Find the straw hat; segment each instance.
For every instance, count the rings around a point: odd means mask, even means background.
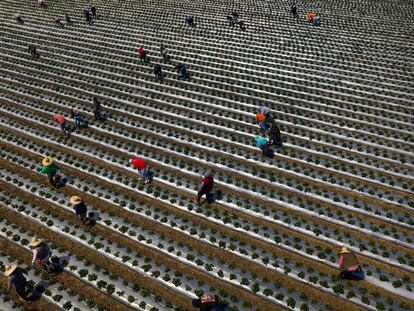
[[[82,201],[82,199],[78,196],[72,196],[70,199],[70,203],[75,205],[81,203]]]
[[[344,246],[342,246],[339,251],[339,254],[348,253],[352,252],[350,251]]]
[[[42,243],[43,241],[43,240],[39,238],[33,237],[28,245],[30,247],[35,247]]]
[[[8,264],[10,265],[5,265],[5,270],[4,275],[7,277],[11,275],[15,270],[17,267],[17,265],[15,264]]]
[[[45,166],[50,166],[53,162],[52,158],[48,156],[46,157],[42,160],[42,165]]]

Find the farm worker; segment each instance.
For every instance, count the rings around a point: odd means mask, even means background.
[[[69,25],[73,24],[73,23],[69,15],[67,14],[65,14],[65,21],[67,25]]]
[[[339,251],[339,265],[340,275],[339,275],[341,279],[345,279],[360,280],[364,279],[364,274],[363,272],[360,264],[354,253],[349,250],[344,246],[342,246]]]
[[[207,203],[211,203],[211,192],[213,189],[214,185],[214,181],[213,174],[208,171],[206,171],[203,176],[201,180],[201,184],[197,194],[197,204],[200,204],[201,197],[206,194],[206,201]]]
[[[31,248],[33,248],[33,255],[32,262],[31,264],[36,267],[39,267],[45,264],[48,260],[51,254],[49,246],[46,242],[39,238],[33,237],[28,245]]]
[[[86,223],[87,219],[87,207],[83,200],[78,196],[72,196],[70,199],[70,203],[72,204],[75,211],[75,218],[77,221],[79,216],[80,216],[80,220],[85,223]]]
[[[95,18],[96,16],[96,7],[94,6],[93,5],[90,9],[91,12],[93,17]]]
[[[68,138],[70,135],[70,133],[66,126],[66,121],[63,115],[57,114],[53,116],[53,119],[58,125],[62,131],[64,135],[64,136]]]
[[[104,119],[102,115],[102,108],[100,102],[99,102],[97,97],[94,97],[93,100],[93,112],[96,120],[99,121],[104,121]]]
[[[82,125],[82,119],[81,114],[79,110],[75,108],[74,107],[71,111],[71,116],[74,120],[76,127],[81,127]]]
[[[266,116],[266,118],[270,117],[270,115],[272,111],[269,107],[263,106],[261,106],[260,109],[260,113]]]
[[[190,76],[188,70],[188,66],[186,64],[180,63],[175,66],[174,69],[177,70],[178,74],[180,74],[182,78],[189,78]]]
[[[243,20],[239,20],[238,22],[240,30],[241,29],[242,30],[246,30],[246,25],[244,21]]]
[[[153,70],[154,70],[154,74],[158,79],[162,79],[163,77],[161,65],[157,64],[155,64]]]
[[[296,5],[292,5],[291,10],[291,15],[292,13],[293,17],[297,17],[298,15],[297,11],[297,7]]]
[[[262,152],[262,155],[266,155],[268,154],[270,145],[268,139],[265,138],[261,136],[257,135],[256,134],[255,139],[256,144]]]
[[[24,24],[24,22],[20,14],[16,13],[14,16],[15,20],[20,24]]]
[[[187,24],[191,27],[192,26],[194,26],[194,20],[193,16],[189,16],[185,18],[185,24]]]
[[[86,7],[83,11],[84,16],[87,23],[90,24],[92,23],[92,19],[90,10],[87,8]]]
[[[39,55],[37,51],[37,50],[36,46],[32,45],[31,43],[28,47],[28,51],[33,58],[38,57]]]
[[[63,23],[61,22],[61,18],[57,16],[54,16],[53,19],[54,22],[57,26],[62,28],[63,27],[64,27]]]
[[[266,116],[265,115],[261,113],[257,113],[256,116],[256,123],[258,124],[263,121],[266,120]]]
[[[201,311],[223,311],[228,310],[228,307],[220,302],[220,299],[218,295],[212,294],[206,294],[199,297],[201,298],[196,299],[192,299],[192,303],[193,307],[197,308]]]
[[[43,0],[39,0],[37,1],[38,5],[38,6],[43,7],[41,6],[45,6],[45,1]]]
[[[141,46],[138,51],[140,61],[145,63],[146,65],[149,62],[147,57],[147,53],[145,49]],[[136,55],[136,52],[135,53]]]
[[[310,24],[312,22],[314,17],[318,15],[315,13],[308,13],[307,16],[307,20]]]
[[[169,61],[170,59],[170,55],[169,55],[167,50],[163,44],[161,44],[160,50],[161,56],[162,56],[164,61]]]
[[[269,140],[269,144],[272,145],[279,147],[280,147],[283,145],[283,141],[281,137],[281,133],[279,128],[276,123],[276,122],[272,121],[271,126],[268,133]]]
[[[145,160],[141,158],[134,158],[129,160],[129,163],[133,165],[134,168],[138,170],[138,173],[140,177],[140,180],[144,182],[144,183],[148,183],[151,182],[152,178],[152,173],[149,171],[148,166],[148,162]]]
[[[50,183],[53,187],[57,188],[59,185],[55,180],[57,172],[60,168],[54,163],[53,164],[53,159],[50,157],[45,157],[42,161],[42,169],[40,170],[40,174],[47,174]]]
[[[17,294],[24,300],[28,299],[28,294],[26,291],[26,287],[27,283],[26,276],[29,273],[24,269],[19,267],[18,268],[16,264],[9,264],[5,265],[5,270],[4,274],[7,278],[7,292],[10,292],[14,284],[14,286]]]
[[[261,106],[263,107],[260,107],[260,114],[259,112],[256,116],[256,121],[259,117],[260,120],[256,122],[258,123],[260,128],[262,131],[266,131],[269,129],[270,125],[270,124],[273,120],[272,116],[271,115],[271,109],[265,106]],[[264,119],[263,117],[264,115]]]
[[[321,23],[320,18],[319,16],[314,16],[312,20],[313,25],[316,26],[320,26]]]

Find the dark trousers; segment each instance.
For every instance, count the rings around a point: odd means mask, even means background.
[[[65,137],[69,137],[70,136],[70,132],[68,128],[66,127],[66,123],[62,123],[64,124],[60,124],[59,126]]]
[[[16,287],[16,292],[21,298],[26,300],[27,294],[26,288],[27,282],[25,284],[20,286]]]
[[[56,173],[52,173],[54,174],[47,174],[49,181],[52,186],[56,188],[57,186],[57,184],[55,180]]]
[[[270,147],[270,143],[268,141],[263,147],[262,151],[262,155],[267,155],[269,152]]]
[[[95,112],[94,110],[94,115],[96,120],[98,121],[102,121],[103,120],[102,117],[101,112],[100,110],[96,110]]]
[[[205,195],[206,195],[206,199],[207,203],[211,203],[210,197],[211,199],[211,193],[212,189],[206,189],[202,188],[198,191],[197,196],[197,202],[199,203],[201,199],[202,196]]]

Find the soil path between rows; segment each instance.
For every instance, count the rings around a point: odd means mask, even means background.
[[[331,244],[298,232],[275,224],[264,219],[260,219],[245,213],[242,211],[226,207],[218,203],[213,203],[210,207],[219,209],[257,224],[264,225],[273,229],[301,239],[315,245],[318,245],[324,248],[332,248]],[[26,134],[21,133],[5,127],[0,126],[0,128],[8,132],[11,132],[18,136],[22,136],[41,145],[45,145],[45,147],[61,152],[64,148],[66,153],[78,158],[84,159],[86,162],[93,163],[98,167],[101,166],[115,172],[135,179],[136,175],[130,172],[117,167],[102,162],[98,159],[77,153],[62,146],[56,146],[53,144],[48,144],[38,139]],[[376,266],[394,273],[401,274],[410,272],[392,266],[363,255],[365,262],[370,263]],[[191,201],[195,199],[186,192],[162,183],[160,184],[154,179],[154,186],[160,186],[174,192],[178,193]],[[382,240],[376,241],[382,245],[387,245],[388,249],[396,251],[402,251],[407,252],[407,249]],[[73,175],[85,176],[84,173],[77,171],[73,171]],[[130,193],[136,193],[126,189],[122,189],[121,193],[126,191]],[[365,240],[368,238],[360,233],[359,237]],[[78,137],[74,137],[73,140],[77,141]],[[375,237],[370,237],[370,239],[376,240]],[[21,148],[13,148],[21,151]],[[306,215],[302,215],[302,218],[306,218]],[[68,167],[69,171],[74,169]],[[308,218],[309,220],[313,220],[313,218]],[[128,158],[125,154],[124,158]],[[353,234],[352,230],[349,234]],[[340,230],[342,227],[336,229]],[[36,154],[36,160],[38,157]],[[178,209],[172,209],[175,211]]]
[[[339,303],[353,309],[358,310],[360,307],[335,295],[326,293],[314,288],[310,285],[302,283],[292,279],[285,275],[257,264],[251,261],[238,256],[212,245],[205,243],[198,239],[190,237],[177,231],[161,225],[122,209],[117,206],[85,194],[70,186],[66,186],[58,190],[61,192],[67,194],[68,198],[73,195],[80,195],[88,205],[98,209],[112,213],[149,230],[166,236],[191,247],[197,250],[201,253],[223,260],[228,263],[250,272],[262,278],[268,279],[269,281],[281,283],[286,287],[294,288],[305,293],[313,299],[317,299],[325,304],[336,305]],[[22,175],[30,178],[46,188],[51,186],[43,177],[40,181],[37,175],[31,171],[12,165],[5,164],[4,166]],[[25,197],[33,200],[30,195],[23,193],[19,193],[19,197]],[[9,191],[18,194],[18,189],[13,190],[11,185]],[[70,213],[64,213],[63,217],[71,217]],[[52,207],[57,212],[59,212],[58,208]]]
[[[277,254],[284,257],[290,258],[308,266],[316,266],[319,270],[329,274],[337,274],[337,270],[329,267],[318,262],[297,255],[280,248],[275,245],[271,245],[269,244],[239,233],[239,232],[202,220],[201,217],[196,217],[186,212],[172,208],[167,208],[168,211],[173,212],[182,213],[184,218],[189,218],[196,223],[201,225],[205,224],[230,237],[233,236],[239,240],[244,241],[249,244],[258,246],[269,252]],[[150,204],[158,203],[156,201],[140,196],[135,192],[123,188],[110,183],[109,182],[99,181],[89,175],[59,164],[64,170],[88,179],[92,182],[95,182],[109,189],[116,189],[122,193],[127,194],[132,197],[138,197],[136,198]],[[403,297],[399,296],[377,287],[372,284],[365,281],[363,281],[358,283],[371,291],[375,291],[385,296],[389,296],[398,301],[410,302]],[[13,146],[12,148],[16,150],[24,153],[29,157],[36,159],[37,161],[41,161],[42,157],[20,149]],[[155,205],[162,208],[169,205],[162,203]],[[394,268],[384,264],[385,269],[391,270]],[[396,269],[397,271],[401,273],[401,271]],[[4,145],[1,142],[0,145]]]
[[[79,294],[85,296],[95,302],[95,303],[104,307],[108,310],[108,306],[111,306],[110,310],[119,311],[129,311],[132,309],[124,304],[82,281],[80,278],[76,277],[65,271],[57,276],[49,277],[51,278],[64,285],[64,286],[73,290]],[[30,266],[32,256],[30,252],[26,249],[0,236],[1,245],[5,252],[9,254],[17,259],[21,260],[27,265],[25,266]],[[0,204],[0,208],[3,206]]]

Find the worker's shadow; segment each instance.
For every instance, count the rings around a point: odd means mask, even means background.
[[[29,302],[36,301],[40,299],[45,291],[49,286],[49,282],[43,280],[37,283],[36,284],[33,280],[29,281],[26,287],[26,292],[27,292],[25,300]]]
[[[217,190],[213,192],[212,192],[209,197],[208,200],[209,198],[209,203],[215,203],[217,201],[222,199],[223,197],[223,192],[221,190]]]

